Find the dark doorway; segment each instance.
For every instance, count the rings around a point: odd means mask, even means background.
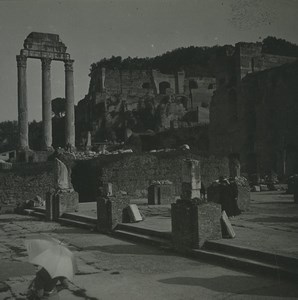
[[[159,83],[159,93],[162,94],[166,94],[166,89],[171,87],[169,82],[162,81],[164,82]]]

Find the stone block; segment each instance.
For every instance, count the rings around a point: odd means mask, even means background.
[[[68,170],[65,164],[60,160],[56,158],[55,160],[57,171],[57,188],[62,190],[64,189],[68,189],[70,188],[69,181]]]
[[[63,215],[64,213],[68,213],[78,211],[79,204],[79,200],[78,193],[73,190],[58,190],[54,195],[53,204],[53,213],[54,219],[56,219]]]
[[[189,183],[191,187],[191,189],[200,189],[201,187],[201,178],[200,163],[198,160],[190,159],[185,159],[183,160],[182,169],[182,183]]]
[[[181,199],[186,201],[197,198],[200,199],[201,195],[200,193],[200,189],[193,189],[190,183],[187,183],[183,182],[181,186]]]
[[[264,184],[261,184],[260,187],[260,191],[269,191],[268,186]]]
[[[97,205],[97,229],[102,232],[109,232],[113,230],[118,224],[123,222],[124,216],[124,211],[129,205],[129,200],[128,196],[120,192],[110,196],[102,196],[100,195],[96,197]]]
[[[171,183],[168,183],[164,184],[153,184],[149,186],[148,191],[148,205],[161,205],[173,203],[175,202],[175,186]]]
[[[161,205],[173,203],[175,202],[175,186],[171,183],[167,184],[161,184],[160,187],[160,194],[159,203],[157,204],[161,204]]]
[[[236,194],[237,192],[237,202],[238,208],[242,211],[246,211],[249,209],[250,203],[250,187],[248,182],[246,178],[242,177],[236,177],[234,180],[237,189]]]
[[[57,215],[55,216],[54,205],[54,195],[56,194],[49,192],[46,193],[45,210],[45,218],[47,221],[51,221],[55,220],[55,217],[57,218],[59,217],[59,213],[57,211]]]
[[[148,205],[154,205],[159,204],[160,194],[160,185],[154,184],[153,184],[148,187]]]
[[[201,248],[207,240],[216,239],[221,239],[222,234],[221,231],[221,225],[220,221],[221,217],[221,208],[219,204],[213,203],[205,203],[199,205],[191,201],[186,201],[178,200],[176,203],[172,204],[171,214],[172,220],[172,237],[175,248],[179,250],[184,250],[194,248]]]
[[[222,211],[221,223],[222,225],[222,233],[223,237],[234,238],[235,238],[236,235],[233,229],[232,224],[231,224],[229,219],[225,211]]]
[[[255,192],[260,192],[261,190],[259,185],[255,185],[252,187],[252,191]]]
[[[128,213],[130,217],[130,220],[133,222],[137,222],[142,221],[142,217],[136,204],[130,204],[128,207]]]

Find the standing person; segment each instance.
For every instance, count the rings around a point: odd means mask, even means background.
[[[51,278],[51,277],[47,271],[43,268],[42,268],[37,271],[37,272],[35,277],[29,287],[29,294],[28,299],[31,300],[60,300],[60,299],[56,285],[59,279],[60,278]]]

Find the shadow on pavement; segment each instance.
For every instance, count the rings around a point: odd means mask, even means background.
[[[297,298],[298,287],[296,290],[290,289],[286,283],[278,284],[273,281],[271,281],[260,283],[260,278],[255,277],[251,276],[228,275],[218,276],[219,277],[209,278],[187,277],[176,277],[165,279],[159,280],[159,282],[167,284],[185,285],[192,286],[200,286],[217,292],[230,293],[235,293],[243,295],[256,295],[260,296],[281,297],[290,297]]]
[[[298,221],[298,217],[285,217],[271,216],[269,217],[259,218],[249,219],[249,221],[254,222],[262,222],[279,223],[297,223]]]
[[[146,255],[157,255],[164,256],[162,255],[171,256],[175,256],[173,255],[172,255],[168,252],[162,252],[162,250],[159,250],[155,248],[149,248],[145,246],[139,245],[126,245],[120,244],[122,245],[101,246],[92,246],[84,247],[83,250],[86,251],[98,251],[113,254],[125,254]]]

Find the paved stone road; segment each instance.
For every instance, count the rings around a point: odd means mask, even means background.
[[[155,299],[250,299],[294,299],[298,297],[298,288],[294,284],[236,271],[174,255],[152,247],[135,244],[85,230],[69,227],[64,227],[54,223],[46,223],[27,216],[11,215],[0,215],[0,300],[26,299],[25,293],[30,281],[34,276],[34,269],[27,261],[27,257],[23,242],[25,238],[41,233],[53,236],[67,243],[78,259],[79,271],[69,289],[59,292],[62,300],[75,300],[79,299],[94,300],[100,299],[109,300],[117,299],[128,300],[140,299],[144,300]]]

